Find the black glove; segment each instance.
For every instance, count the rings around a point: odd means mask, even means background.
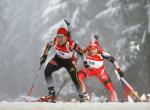
[[[99,38],[99,36],[98,35],[94,35],[94,37],[97,41]]]
[[[117,68],[117,71],[120,77],[124,77],[124,73],[122,72],[120,68]]]
[[[70,24],[66,19],[64,20],[67,25],[71,25]]]
[[[88,65],[87,61],[84,61],[84,66],[86,69],[90,69],[89,65]]]
[[[47,55],[43,55],[40,59],[40,63],[42,66],[43,62],[44,64],[47,58]]]

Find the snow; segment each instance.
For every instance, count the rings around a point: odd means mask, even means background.
[[[146,39],[146,29],[143,33],[143,35],[141,41],[142,44],[145,43]]]
[[[66,2],[52,6],[51,5],[50,3],[49,5],[45,10],[42,16],[42,18],[45,18],[49,13],[53,13],[54,15],[55,11],[56,13],[58,9],[62,9],[66,8],[68,2]]]
[[[80,15],[79,11],[80,13],[80,8],[77,8],[74,13],[72,19],[73,22],[71,23],[72,27],[76,28],[77,26],[76,27],[76,22],[79,22],[78,18],[77,20],[79,13]]]
[[[135,9],[141,5],[138,3],[133,3],[128,6],[129,10],[131,10]]]
[[[123,34],[127,34],[131,36],[132,34],[137,33],[139,32],[142,26],[142,24],[139,24],[129,27],[122,32]]]
[[[60,102],[56,103],[43,103],[35,102],[37,103],[21,102],[1,102],[0,105],[0,110],[150,110],[150,103],[87,103],[89,102],[83,103],[64,103]]]
[[[102,47],[106,48],[106,50],[110,49],[112,53],[117,59],[123,70],[128,70],[133,63],[139,59],[137,51],[143,56],[140,63],[139,62],[140,68],[138,72],[138,65],[132,68],[132,71],[127,71],[128,73],[126,76],[132,84],[139,81],[140,75],[144,80],[138,85],[135,84],[135,88],[141,92],[145,91],[149,91],[148,75],[149,71],[144,68],[148,68],[147,60],[142,61],[147,58],[146,52],[142,53],[142,45],[138,42],[140,42],[144,45],[148,45],[150,44],[145,44],[147,39],[146,36],[147,29],[145,25],[142,24],[146,21],[144,20],[149,21],[149,33],[150,31],[150,2],[148,6],[147,4],[148,18],[145,16],[138,17],[139,12],[143,12],[147,10],[144,8],[140,1],[134,0],[132,1],[128,0],[128,3],[126,4],[120,0],[106,0],[105,4],[103,9],[100,5],[98,8],[96,4],[103,3],[103,0],[96,0],[96,2],[89,0],[76,0],[78,1],[70,0],[71,1],[63,0],[32,0],[27,2],[27,0],[18,2],[18,0],[14,1],[6,0],[1,0],[1,10],[0,23],[1,25],[0,30],[1,34],[0,41],[1,44],[0,49],[1,56],[0,57],[1,65],[0,63],[1,72],[0,70],[1,80],[1,91],[5,93],[0,95],[0,100],[5,100],[8,94],[9,98],[16,97],[20,94],[26,89],[27,89],[32,81],[35,74],[35,69],[39,64],[40,54],[39,52],[51,38],[55,36],[57,28],[63,24],[66,26],[62,19],[66,17],[71,21],[72,31],[74,38],[74,40],[78,40],[80,44],[88,42],[91,34],[97,32],[100,37]],[[32,93],[36,96],[47,90],[46,85],[43,84],[45,80],[41,76],[44,77],[44,66],[41,74],[37,81],[35,90],[39,91]],[[142,37],[139,33],[145,29],[146,30]],[[137,77],[133,80],[129,78],[133,75],[134,77],[136,73]],[[65,88],[71,89],[70,82]],[[137,55],[137,60],[132,58]],[[51,55],[46,63],[51,59]],[[58,82],[63,81],[60,78]],[[62,78],[63,74],[58,77]],[[134,45],[131,41],[135,41]],[[136,35],[140,37],[135,38]],[[93,5],[96,8],[92,8]],[[42,50],[41,54],[44,52]],[[64,96],[61,92],[60,94]],[[56,88],[57,90],[60,88]]]
[[[148,1],[148,22],[149,22],[148,27],[148,31],[150,34],[150,4],[149,0]]]
[[[113,17],[117,12],[118,14],[118,9],[115,7],[110,7],[112,8],[108,8],[108,9],[103,11],[96,15],[97,20],[99,18],[104,18],[102,17],[107,18],[108,16]]]
[[[106,4],[107,7],[111,7],[116,6],[119,2],[119,0],[109,0]]]

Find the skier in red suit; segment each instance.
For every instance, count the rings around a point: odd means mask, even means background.
[[[106,59],[110,61],[112,63],[113,63],[120,76],[123,77],[124,73],[121,70],[119,66],[114,57],[109,54],[103,50],[101,48],[98,41],[98,36],[95,36],[96,41],[91,41],[88,47],[84,49],[83,49],[86,56],[87,64],[88,62],[89,67],[88,69],[84,67],[78,72],[78,76],[80,81],[81,81],[82,86],[82,90],[84,94],[88,94],[87,93],[85,85],[85,79],[88,77],[94,76],[98,78],[99,81],[103,83],[105,87],[108,91],[110,95],[109,94],[110,98],[109,96],[109,101],[113,102],[117,102],[118,100],[118,98],[116,92],[114,88],[111,80],[107,73],[106,69],[105,71],[104,63],[104,59]]]

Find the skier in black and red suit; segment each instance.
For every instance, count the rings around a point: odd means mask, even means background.
[[[46,83],[48,87],[48,95],[43,98],[45,98],[49,100],[54,101],[55,99],[55,92],[53,80],[52,76],[53,72],[54,72],[63,67],[66,68],[66,69],[70,75],[72,80],[74,83],[79,96],[81,102],[84,102],[84,95],[82,93],[81,87],[81,83],[78,78],[77,75],[77,70],[76,66],[73,62],[74,56],[74,52],[77,52],[82,58],[84,62],[84,67],[87,68],[88,68],[88,65],[85,59],[85,57],[78,44],[73,41],[69,35],[67,29],[63,27],[60,27],[57,31],[57,35],[49,42],[48,42],[46,46],[42,57],[41,58],[41,66],[46,60],[48,55],[48,51],[49,51],[51,47],[54,47],[55,51],[56,49],[56,53],[55,55],[50,61],[47,65],[45,71],[45,77]]]

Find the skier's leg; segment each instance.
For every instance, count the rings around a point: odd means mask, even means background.
[[[110,101],[113,102],[118,102],[118,99],[117,94],[114,88],[113,87],[112,82],[108,83],[104,85],[107,90],[109,91],[110,97]]]
[[[82,99],[84,98],[84,96],[82,92],[82,85],[79,79],[78,78],[77,73],[78,75],[77,70],[77,69],[71,61],[70,63],[66,64],[65,67],[69,73],[73,82],[74,83],[78,94],[81,99],[81,100],[80,101],[83,102],[85,101],[83,100]]]
[[[57,61],[56,63],[55,59],[53,59],[47,64],[44,74],[45,72],[45,78],[48,89],[49,92],[47,93],[51,96],[55,96],[54,83],[53,82],[52,73],[60,68],[60,66],[58,66]]]
[[[82,92],[85,93],[86,92],[85,79],[87,77],[87,73],[84,72],[83,69],[79,71],[78,74],[78,78],[81,83],[82,87]]]
[[[111,80],[107,74],[107,73],[104,69],[102,72],[104,73],[100,73],[102,74],[98,76],[98,78],[104,85],[107,90],[108,90],[109,94],[110,98],[109,96],[111,102],[117,102],[118,100],[117,94],[114,88]]]
[[[85,70],[85,68],[83,68],[78,72],[78,76],[80,83],[81,81],[83,96],[84,94],[83,100],[88,101],[90,101],[90,97],[89,94],[86,89],[87,88],[85,83],[85,79],[86,79],[88,74],[90,71],[89,70]]]

